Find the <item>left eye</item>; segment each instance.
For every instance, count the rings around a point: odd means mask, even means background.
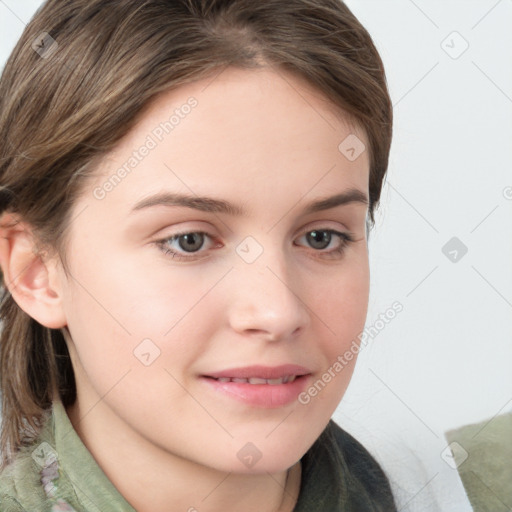
[[[208,233],[199,231],[197,232],[189,232],[179,233],[167,238],[155,242],[165,254],[171,254],[174,259],[194,259],[194,257],[183,255],[187,253],[196,253],[202,248],[205,238],[213,238]],[[348,233],[343,233],[330,229],[314,229],[303,234],[300,238],[305,237],[312,246],[317,249],[322,250],[326,249],[331,243],[334,237],[340,239],[341,243],[332,250],[322,254],[331,255],[342,254],[349,243],[354,241],[352,235]],[[177,247],[171,248],[171,244],[178,242]],[[176,248],[181,251],[185,253],[177,252]]]
[[[203,232],[188,232],[174,235],[173,236],[160,241],[162,245],[162,249],[167,253],[177,254],[174,250],[168,247],[171,243],[178,241],[178,248],[186,252],[197,252],[203,245],[204,240],[205,236],[211,238],[207,233]]]

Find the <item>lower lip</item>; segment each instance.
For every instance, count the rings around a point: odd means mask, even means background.
[[[289,404],[295,401],[300,393],[305,389],[309,375],[304,375],[296,378],[293,382],[289,383],[273,385],[267,384],[256,384],[229,382],[221,382],[215,379],[201,376],[201,380],[205,382],[217,392],[225,394],[234,399],[249,405],[265,408],[278,408]]]

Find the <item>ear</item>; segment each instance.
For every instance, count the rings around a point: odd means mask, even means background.
[[[54,258],[44,261],[43,257],[38,251],[36,240],[30,227],[15,215],[10,213],[5,213],[0,219],[0,264],[3,274],[4,285],[22,310],[42,325],[51,328],[62,328],[67,324],[62,303],[61,278],[58,271],[58,265]]]

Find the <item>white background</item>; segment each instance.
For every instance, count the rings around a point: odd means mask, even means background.
[[[370,250],[372,287],[367,325],[371,325],[397,300],[404,309],[363,348],[351,385],[334,418],[371,450],[390,476],[401,511],[471,510],[456,472],[440,456],[447,444],[443,432],[468,423],[487,420],[512,408],[512,0],[347,0],[347,4],[369,31],[384,61],[394,107],[395,123],[388,178],[383,190],[376,228],[370,234]],[[4,63],[25,26],[41,2],[34,0],[0,0],[0,67]],[[454,236],[468,248],[464,256],[459,249],[455,263],[441,249]]]

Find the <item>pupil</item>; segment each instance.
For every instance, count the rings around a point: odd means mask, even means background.
[[[314,244],[315,243],[321,242],[319,243],[322,244],[322,239],[327,239],[327,243],[326,246],[329,245],[330,238],[330,234],[326,231],[320,231],[314,230],[316,231],[312,231],[310,235],[313,240]],[[322,248],[326,248],[324,247],[319,247]]]
[[[188,247],[182,247],[182,249],[187,250],[192,249],[192,250],[200,248],[201,244],[202,243],[197,244],[196,242],[195,246],[196,244],[198,246],[194,247],[194,237],[196,234],[184,234],[186,235],[182,235],[182,238],[186,240],[186,243]],[[199,239],[203,235],[197,234],[198,235]],[[192,247],[189,246],[190,242],[192,246]]]

